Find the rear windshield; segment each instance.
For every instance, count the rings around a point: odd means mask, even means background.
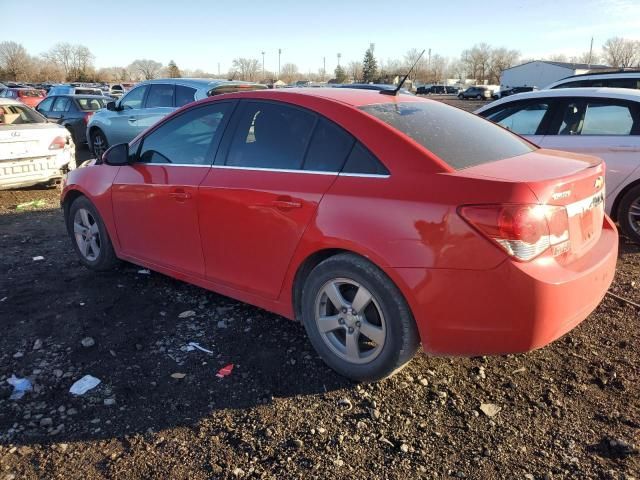
[[[100,98],[75,98],[81,111],[96,111],[105,107],[106,104],[104,99]]]
[[[19,90],[19,96],[24,97],[42,97],[44,96],[42,92],[34,89],[35,90]]]
[[[8,105],[0,105],[0,128],[11,125],[42,123],[46,122],[45,118],[33,110],[25,106],[19,105]]]
[[[426,148],[456,170],[529,153],[535,149],[531,144],[498,126],[475,115],[442,103],[430,101],[431,102],[411,102],[378,104],[359,107],[364,111],[383,121],[411,138]]]

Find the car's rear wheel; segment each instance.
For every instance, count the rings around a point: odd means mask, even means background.
[[[640,244],[640,185],[637,185],[629,190],[622,198],[620,202],[617,214],[617,219],[623,233],[633,241]]]
[[[458,94],[458,99],[463,100],[464,100],[464,97],[461,93],[459,96]]]
[[[322,262],[314,268],[305,281],[302,294],[302,316],[304,325],[311,342],[323,360],[339,374],[357,381],[375,381],[391,375],[407,363],[413,356],[419,344],[419,338],[415,321],[401,293],[389,278],[377,267],[361,257],[351,254],[339,254]]]
[[[87,267],[93,270],[100,271],[112,269],[119,263],[103,221],[94,205],[86,197],[82,196],[74,200],[69,209],[67,217],[67,229],[72,240],[74,248],[79,256],[81,262]]]
[[[477,100],[481,100],[483,99],[482,95],[477,95],[476,98]]]
[[[103,154],[105,153],[109,146],[106,137],[103,132],[99,129],[93,129],[90,135],[91,148],[97,160],[101,159]]]

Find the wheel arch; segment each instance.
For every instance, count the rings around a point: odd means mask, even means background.
[[[618,221],[618,210],[622,199],[628,191],[637,186],[640,186],[640,178],[633,181],[628,184],[617,194],[615,199],[612,205],[610,218],[611,217],[614,221]]]

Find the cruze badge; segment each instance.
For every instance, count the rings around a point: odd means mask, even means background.
[[[602,176],[600,176],[595,180],[594,185],[596,189],[600,189],[603,185],[604,184],[604,180]]]
[[[566,191],[557,192],[552,195],[553,200],[558,200],[562,199],[567,198],[570,196],[571,192],[570,190],[566,190]]]

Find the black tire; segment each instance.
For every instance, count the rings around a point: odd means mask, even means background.
[[[109,148],[109,144],[105,135],[98,127],[90,132],[90,148],[97,160],[100,160],[105,151]],[[101,142],[99,146],[97,142]]]
[[[477,95],[476,98],[477,100],[481,100],[483,99],[482,95]]]
[[[308,336],[312,344],[325,363],[339,374],[355,381],[364,382],[376,381],[392,375],[403,367],[414,355],[420,343],[417,327],[411,312],[401,292],[383,271],[365,259],[356,255],[344,253],[328,258],[316,266],[306,279],[302,292],[302,319]],[[386,331],[384,341],[376,357],[366,363],[352,363],[338,356],[327,344],[319,330],[316,320],[316,303],[320,297],[323,286],[334,279],[348,279],[356,282],[367,289],[375,301],[375,308],[379,308],[383,314]]]
[[[95,271],[104,271],[113,269],[121,262],[116,256],[109,236],[99,212],[87,197],[81,196],[74,200],[68,209],[66,220],[67,229],[74,249],[78,255],[81,263],[86,267]],[[89,258],[81,252],[75,232],[74,220],[79,210],[83,209],[88,211],[98,228],[99,238],[97,242],[99,246],[99,253],[93,258]]]
[[[633,222],[629,214],[633,204],[640,205],[640,185],[636,185],[626,192],[619,204],[617,214],[617,219],[623,233],[631,240],[636,243],[640,244],[640,216],[636,217],[637,221]]]
[[[466,99],[464,97],[464,95],[460,95],[462,94],[458,95],[458,99],[462,100]]]

